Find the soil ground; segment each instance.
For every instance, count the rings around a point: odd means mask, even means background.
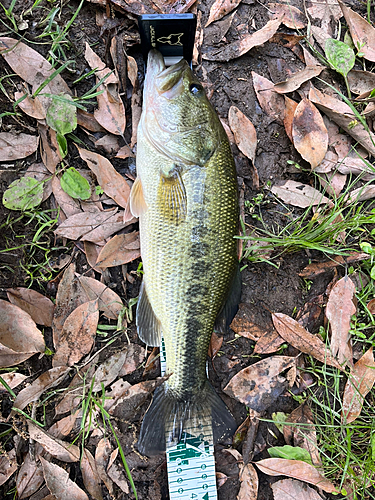
[[[221,117],[227,117],[230,105],[235,105],[250,118],[257,130],[258,144],[255,165],[259,174],[260,188],[269,202],[260,206],[265,224],[277,224],[283,227],[286,222],[285,209],[263,189],[267,183],[288,179],[306,182],[306,175],[286,162],[293,159],[304,165],[285,133],[285,129],[263,113],[256,98],[251,79],[251,70],[275,81],[285,79],[283,68],[286,64],[295,70],[303,66],[297,56],[288,49],[276,44],[268,44],[255,48],[240,58],[227,63],[203,62],[196,70],[201,79],[206,75],[214,91],[211,100]],[[271,322],[270,311],[282,312],[290,315],[311,298],[323,292],[332,278],[329,272],[308,285],[297,274],[312,260],[324,259],[320,254],[301,252],[293,254],[284,254],[277,259],[275,267],[265,263],[249,263],[242,273],[242,302],[251,306],[255,322],[266,328]],[[64,80],[81,95],[90,88],[94,80],[73,86],[73,81],[88,68],[83,56],[85,41],[92,45],[99,56],[110,65],[108,46],[113,33],[126,35],[136,33],[135,22],[116,10],[114,27],[103,31],[96,26],[96,12],[104,8],[86,2],[68,33],[70,46],[67,50],[68,57],[76,61],[75,73],[63,72]],[[6,247],[16,247],[14,251],[1,254],[0,277],[0,298],[6,299],[6,289],[10,287],[29,286],[30,282],[24,268],[30,260],[29,242],[33,238],[35,221],[26,226],[27,220],[0,205],[0,250]],[[135,437],[139,430],[140,419],[148,405],[147,401],[130,421],[116,423],[129,467],[132,473],[140,500],[168,499],[165,456],[147,459],[134,452]],[[260,358],[252,356],[254,342],[245,338],[235,338],[234,333],[229,331],[222,348],[223,355],[210,362],[209,371],[213,385],[220,391],[236,372]],[[228,41],[235,40],[240,24],[252,22],[258,28],[264,26],[269,19],[266,7],[253,0],[247,0],[239,6],[227,36]],[[228,479],[218,492],[218,500],[234,500],[239,490],[238,469],[235,459],[218,446],[216,450],[217,470],[226,474]],[[244,189],[245,200],[252,201],[258,190],[254,188],[250,162],[236,149],[234,153],[237,168],[239,188]],[[0,164],[0,194],[35,160],[35,156],[7,164]],[[125,295],[121,270],[113,267],[106,282],[125,300],[138,295],[140,281],[127,285]],[[275,425],[261,422],[257,442],[264,441],[269,446],[286,444]],[[22,372],[35,377],[51,367],[49,358],[35,356],[23,364]],[[16,121],[6,115],[2,120],[2,131],[16,129],[32,133],[36,130],[34,121],[24,116]],[[269,420],[274,411],[290,412],[299,404],[289,395],[283,395],[277,399],[264,416]],[[35,283],[31,286],[54,299],[56,291],[56,284],[61,277],[60,271],[54,271],[52,281]],[[82,270],[86,264],[79,248],[70,243],[66,249],[52,252],[51,258],[58,259],[65,254],[73,254],[78,266]],[[270,483],[278,479],[260,473],[259,500],[273,499]],[[215,23],[206,29],[202,53],[218,41],[220,27]],[[239,425],[246,416],[246,407],[222,394]],[[111,158],[112,163],[120,173],[134,174],[134,159],[118,160]],[[36,10],[35,17],[24,34],[28,40],[35,40],[40,32],[37,22],[41,12]],[[68,164],[77,168],[85,168],[83,161],[77,157],[75,148],[72,144],[69,149]],[[62,27],[80,2],[71,1],[58,22]],[[127,50],[136,60],[142,72],[142,58],[139,45],[128,45]],[[13,478],[0,489],[0,498],[13,498],[9,493],[15,484]],[[0,111],[12,111],[12,105],[3,92],[0,92]],[[198,9],[206,20],[212,1],[198,1]],[[105,358],[120,349],[126,339],[124,335],[106,351]],[[31,0],[16,3],[14,12],[16,16],[33,4]],[[132,384],[142,381],[143,369],[139,369],[126,378]],[[70,476],[82,487],[79,466],[72,466]],[[48,426],[54,421],[53,402],[47,408],[46,421]],[[14,76],[12,84],[6,79],[4,86],[8,92],[14,92],[12,85],[18,85],[21,81]],[[133,323],[128,333],[131,342],[140,344]],[[7,417],[10,411],[9,402],[4,398],[2,405],[2,416]],[[364,15],[365,7],[353,0],[352,7]],[[258,222],[247,212],[245,221],[253,227]],[[303,0],[291,0],[290,5],[303,9]],[[125,135],[126,141],[131,139],[131,123],[129,119]],[[130,93],[123,96],[128,113],[130,109]],[[47,46],[37,44],[36,49],[46,56]],[[139,261],[128,264],[127,272],[137,269]],[[0,62],[2,74],[11,72],[4,62]],[[51,334],[46,329],[47,346],[52,349]],[[117,500],[124,500],[133,496],[118,492]],[[76,133],[84,143],[88,138],[79,129]],[[36,251],[33,260],[43,259],[43,251]],[[268,458],[267,451],[261,451],[255,458]],[[51,232],[47,244],[55,245],[54,237]],[[9,23],[1,9],[0,18],[4,23]],[[92,449],[95,445],[95,438],[88,443]],[[12,443],[7,443],[6,449],[13,448]],[[294,353],[290,347],[285,354]]]

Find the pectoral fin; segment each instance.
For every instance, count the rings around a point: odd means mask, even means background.
[[[178,224],[185,219],[186,213],[186,206],[187,204],[185,187],[179,171],[176,169],[167,176],[161,174],[158,192],[158,202],[160,210],[164,217],[169,221]]]
[[[147,210],[147,204],[144,198],[142,183],[139,177],[137,177],[131,189],[129,202],[130,210],[134,217],[138,217],[142,214]]]
[[[160,346],[161,342],[161,329],[160,322],[156,317],[148,298],[145,283],[143,280],[141,287],[137,306],[136,319],[136,324],[139,338],[146,344],[155,347]]]

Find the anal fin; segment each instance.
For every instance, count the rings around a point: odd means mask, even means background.
[[[238,265],[232,279],[232,282],[227,295],[226,301],[223,306],[215,322],[214,329],[217,332],[222,334],[226,333],[238,309],[238,305],[240,301],[241,293],[241,278],[240,274],[239,265]]]
[[[148,298],[145,283],[143,280],[140,290],[136,314],[136,324],[139,338],[147,345],[155,347],[160,346],[161,342],[161,327],[160,322],[156,317]]]

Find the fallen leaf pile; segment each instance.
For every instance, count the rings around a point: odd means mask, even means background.
[[[297,208],[314,208],[317,222],[321,205],[328,215],[350,180],[367,181],[346,193],[345,207],[375,197],[375,172],[371,157],[375,156],[374,113],[375,74],[369,70],[375,59],[375,28],[340,0],[307,2],[304,11],[286,2],[268,2],[263,16],[242,20],[241,8],[252,1],[216,0],[204,12],[195,0],[88,0],[96,14],[98,37],[107,41],[100,58],[92,40],[87,39],[81,54],[94,87],[81,96],[71,80],[69,60],[59,70],[38,52],[38,46],[15,36],[0,36],[0,60],[18,79],[10,98],[16,112],[12,127],[0,132],[0,162],[24,161],[23,175],[8,185],[2,200],[5,208],[23,213],[39,209],[46,200],[58,220],[53,228],[56,248],[72,248],[53,269],[57,272],[43,294],[24,287],[8,288],[0,302],[0,394],[11,401],[4,424],[13,427],[15,439],[9,439],[0,460],[0,486],[13,477],[18,499],[79,500],[133,497],[134,482],[144,484],[148,465],[156,477],[147,477],[148,499],[161,500],[163,489],[157,480],[165,472],[164,457],[145,459],[136,451],[137,431],[153,392],[164,380],[160,375],[159,350],[142,347],[131,327],[142,269],[133,262],[141,256],[137,220],[131,216],[128,206],[131,187],[135,179],[134,162],[141,109],[143,73],[130,49],[140,43],[133,21],[138,14],[195,12],[198,22],[193,59],[209,98],[219,91],[212,83],[216,70],[223,74],[242,57],[261,61],[260,51],[282,46],[299,64],[287,67],[281,80],[271,70],[268,79],[255,64],[236,80],[251,84],[258,116],[250,117],[239,96],[229,96],[228,115],[220,117],[238,161],[249,168],[253,190],[258,191],[263,181],[257,172],[258,142],[264,132],[259,125],[259,116],[284,128],[301,164],[319,179],[315,186],[292,179],[273,182],[268,186],[273,196]],[[220,460],[233,468],[230,473],[217,472],[217,487],[225,489],[235,476],[238,485],[237,500],[257,500],[261,479],[270,480],[274,499],[322,500],[324,494],[339,493],[339,479],[324,477],[320,443],[312,411],[306,401],[288,414],[274,414],[272,418],[285,445],[270,447],[259,431],[260,423],[277,399],[297,397],[315,382],[305,369],[311,357],[317,364],[339,372],[345,382],[340,420],[344,426],[360,418],[365,400],[375,384],[375,364],[372,347],[360,353],[354,349],[350,321],[357,312],[356,293],[358,286],[351,274],[338,279],[336,268],[369,259],[369,254],[350,251],[349,255],[332,257],[328,262],[313,262],[300,272],[300,278],[313,279],[333,269],[336,275],[324,293],[309,300],[293,317],[273,310],[266,327],[256,324],[249,304],[241,304],[231,326],[236,339],[252,344],[250,356],[223,355],[227,339],[213,332],[208,354],[213,370],[228,377],[221,386],[228,406],[241,406],[244,419],[236,432],[231,447],[217,450]],[[336,40],[339,24],[347,26],[346,38],[352,45]],[[113,290],[120,281],[124,291],[121,296]],[[335,72],[340,75],[340,84],[331,85]],[[130,29],[122,31],[124,19],[130,22]],[[316,330],[324,325],[324,339]],[[270,476],[286,476],[272,482]],[[367,304],[373,315],[374,304]]]
[[[297,315],[297,320],[282,313],[272,313],[272,319],[276,335],[299,352],[311,356],[325,365],[331,366],[346,373],[347,379],[343,397],[342,423],[350,423],[360,416],[364,399],[371,390],[375,382],[375,364],[372,347],[367,351],[354,364],[350,328],[350,319],[356,313],[355,296],[356,287],[351,278],[346,276],[338,280],[334,279],[324,296],[315,300],[320,312],[325,308],[325,315],[329,322],[330,337],[325,341],[317,334],[310,333],[303,325],[306,320],[305,310],[312,314],[313,301]],[[282,475],[312,484],[327,492],[337,492],[335,486],[321,475],[319,468],[321,461],[318,450],[316,432],[309,407],[305,403],[284,419],[283,430],[284,438],[287,443],[284,456],[279,451],[276,457],[258,461],[254,463],[264,474],[277,476]],[[243,403],[260,417],[279,396],[305,383],[300,368],[304,364],[299,354],[293,357],[274,354],[241,370],[231,378],[223,392]],[[279,351],[280,342],[275,342],[274,347],[263,349],[263,338],[270,338],[269,330],[263,331],[251,320],[251,311],[246,304],[241,304],[240,309],[231,326],[236,333],[255,342],[254,352],[269,353]],[[294,490],[307,487],[294,481],[282,483],[293,499]],[[302,449],[307,451],[308,464],[292,456],[293,451]],[[274,492],[276,498],[285,498],[279,493]],[[293,423],[299,424],[294,427],[285,423]],[[234,439],[239,439],[239,428]],[[270,455],[274,448],[269,448]],[[302,424],[307,424],[305,429]]]

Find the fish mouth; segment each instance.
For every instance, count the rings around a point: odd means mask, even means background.
[[[165,65],[164,59],[161,53],[156,50],[150,50],[148,58],[148,63],[147,78],[151,85],[155,87],[158,93],[169,99],[176,97],[183,91],[182,78],[184,73],[189,67],[186,61],[182,59],[174,65],[167,67]]]
[[[180,61],[173,65],[166,68],[164,67],[165,69],[161,71],[157,77],[159,79],[165,78],[169,78],[175,74],[175,73],[182,72],[185,68],[187,65],[186,61],[182,58]],[[163,58],[163,62],[164,64],[164,60]]]
[[[147,67],[147,73],[151,72],[155,77],[159,74],[164,70],[165,70],[165,66],[164,59],[161,53],[155,49],[153,49],[149,52],[148,56]]]

